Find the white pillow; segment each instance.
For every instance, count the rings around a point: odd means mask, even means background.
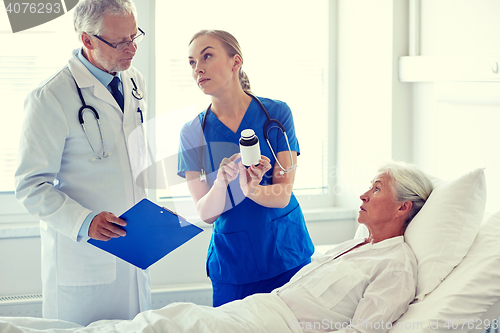
[[[418,263],[418,270],[417,299],[421,300],[438,286],[441,282],[464,257],[472,244],[478,232],[484,212],[486,199],[486,186],[484,174],[484,169],[477,169],[452,181],[433,180],[434,189],[424,206],[409,225],[405,233],[405,240],[410,246],[414,252]],[[368,236],[368,230],[364,225],[360,225],[354,238],[362,238]]]
[[[423,300],[426,295],[433,291],[462,260],[471,246],[478,232],[484,212],[486,200],[486,185],[484,173],[484,169],[477,169],[452,181],[442,181],[437,179],[433,181],[435,188],[421,210],[415,217],[408,227],[405,233],[405,240],[413,250],[417,259],[418,267],[417,300]]]
[[[472,328],[484,330],[489,322],[481,317],[492,304],[496,303],[500,298],[500,269],[500,248],[499,244],[500,234],[500,210],[489,219],[481,228],[469,251],[463,260],[446,278],[439,286],[422,301],[411,304],[408,310],[397,322],[392,325],[390,332],[440,332],[449,330],[455,332],[469,332]],[[490,319],[498,317],[497,313]]]

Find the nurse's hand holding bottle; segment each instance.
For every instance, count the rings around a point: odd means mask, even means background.
[[[283,208],[288,205],[291,197],[295,175],[295,170],[283,174],[281,168],[276,164],[273,168],[272,183],[264,186],[258,184],[262,179],[263,174],[271,168],[269,157],[262,156],[260,162],[262,166],[265,162],[265,169],[261,170],[262,174],[257,173],[260,167],[251,166],[246,171],[246,177],[240,177],[240,185],[243,191],[244,195],[260,205],[271,208]],[[285,168],[287,169],[296,164],[297,152],[292,152],[292,162],[288,151],[282,151],[277,154],[278,159]],[[244,165],[240,165],[240,174],[243,174]]]
[[[265,173],[271,169],[270,159],[262,154],[259,161],[259,165],[251,165],[250,167],[246,168],[241,161],[238,164],[240,176],[239,180],[242,191],[245,196],[253,200],[261,194],[260,183]]]
[[[220,163],[218,171],[216,180],[215,180],[213,185],[223,187],[224,189],[228,186],[230,182],[236,179],[239,173],[239,168],[236,162],[240,157],[240,153],[237,153],[228,158],[224,158]]]
[[[224,211],[226,200],[226,194],[227,188],[230,182],[237,178],[240,169],[236,163],[241,154],[237,153],[228,158],[224,158],[221,162],[217,173],[217,177],[212,186],[211,186],[205,182],[199,182],[199,172],[186,172],[187,185],[195,203],[200,216],[203,221],[210,224],[217,220]]]
[[[221,161],[216,179],[214,185],[225,189],[228,185],[240,175],[239,182],[240,186],[245,197],[251,198],[260,193],[259,189],[259,185],[265,173],[271,169],[270,159],[262,154],[258,165],[252,165],[246,169],[241,160],[237,163],[236,163],[241,157],[241,153],[233,154],[230,158],[225,158]]]

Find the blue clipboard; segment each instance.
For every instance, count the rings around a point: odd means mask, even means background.
[[[104,241],[89,239],[87,242],[126,261],[139,268],[146,269],[153,264],[201,232],[202,229],[190,223],[180,216],[171,211],[157,205],[147,199],[143,199],[119,217],[127,222],[127,226],[122,227],[128,234],[123,237],[113,238],[108,241]]]

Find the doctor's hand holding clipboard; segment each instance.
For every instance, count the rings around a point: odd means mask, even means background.
[[[112,237],[105,241],[91,239],[87,241],[89,243],[135,266],[141,269],[145,270],[153,264],[201,232],[202,229],[190,223],[185,219],[169,209],[159,206],[147,199],[144,199],[122,214],[119,218],[110,213],[106,218],[123,221],[127,223],[124,227],[128,233],[125,237]],[[106,233],[109,231],[104,227]]]
[[[96,240],[107,241],[113,238],[121,237],[126,236],[126,231],[119,226],[125,227],[127,224],[125,221],[121,219],[114,214],[109,212],[102,212],[95,216],[90,225],[88,232],[89,237]]]

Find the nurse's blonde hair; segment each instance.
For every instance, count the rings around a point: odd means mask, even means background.
[[[190,40],[189,45],[197,38],[201,36],[208,35],[216,38],[221,42],[229,57],[233,57],[235,55],[239,55],[242,60],[242,66],[243,64],[243,57],[240,45],[239,44],[235,37],[228,32],[221,30],[201,30],[194,35]],[[240,66],[239,73],[239,81],[242,88],[245,92],[251,93],[251,89],[249,79],[246,73],[242,69]]]

